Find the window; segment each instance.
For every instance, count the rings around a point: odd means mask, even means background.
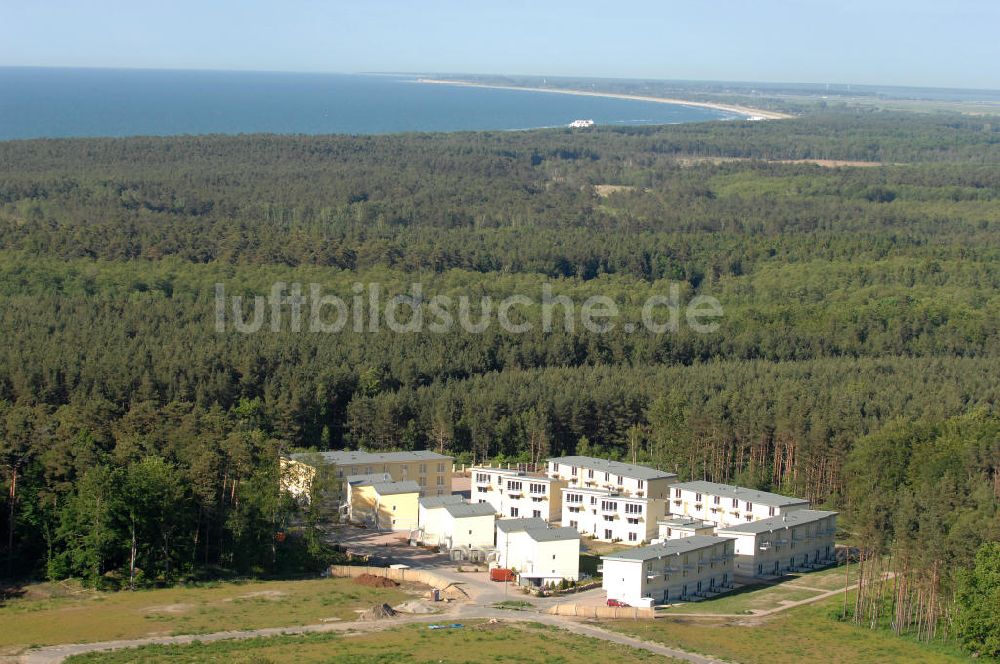
[[[510,510],[510,516],[513,517],[518,517],[519,515],[519,509],[516,507],[511,507]]]
[[[601,509],[604,511],[617,511],[618,505],[616,501],[601,500]]]
[[[618,477],[617,475],[617,483],[618,485],[622,485],[623,483],[623,477],[619,475]]]
[[[547,488],[545,484],[539,483],[530,483],[529,486],[529,492],[534,493],[542,494],[546,493]]]
[[[438,472],[441,473],[445,472],[445,464],[443,463],[439,463],[438,466]]]
[[[522,482],[518,481],[508,481],[507,486],[507,490],[514,492],[518,492],[522,490]]]
[[[577,467],[573,466],[572,468],[571,466],[571,475],[574,477],[578,476],[577,475]]]
[[[604,478],[605,482],[611,481],[610,480],[610,474],[606,472],[604,475]]]
[[[565,498],[567,503],[581,503],[583,498],[582,494],[578,494],[566,493]]]
[[[631,532],[629,533],[628,534],[628,541],[633,542],[637,541],[637,535],[635,532]]]
[[[667,527],[667,536],[668,538],[672,536],[672,528]]]
[[[747,501],[745,505],[746,512],[747,511],[752,511],[753,509],[753,503],[748,501]]]
[[[556,559],[556,555],[554,553],[552,556],[553,561],[554,560]]]
[[[613,538],[612,530],[608,529],[604,529],[604,539],[609,540]]]
[[[774,507],[769,507],[769,516],[773,516],[772,517],[776,515],[776,508]]]
[[[424,477],[420,477],[418,480],[419,485],[423,487],[424,486],[426,485],[426,478]]]
[[[593,479],[594,477],[594,471],[592,470],[588,470],[587,473],[587,475],[589,479]]]
[[[488,483],[489,479],[489,475],[485,473],[476,473],[476,482],[484,484]]]
[[[631,518],[627,518],[627,522],[632,525],[638,525],[640,520],[638,518],[630,517]]]
[[[630,504],[626,503],[625,506],[625,512],[628,514],[642,514],[643,510],[643,504]]]
[[[590,499],[590,504],[592,505],[596,505],[596,500],[597,500],[595,496],[591,496]]]
[[[438,477],[437,475],[437,483],[436,481],[437,486],[444,486],[444,480],[445,480],[444,476],[439,475]]]
[[[472,535],[472,531],[471,528],[468,532],[469,535]]]
[[[732,507],[734,508],[738,508],[739,503],[738,500],[739,499],[733,498],[732,501]]]
[[[419,472],[422,474],[426,473],[427,468],[425,464],[420,464],[419,467]]]
[[[700,493],[696,493],[695,496],[695,502],[697,503],[701,503],[702,501],[702,494]]]
[[[614,519],[614,517],[610,515],[605,515],[604,514],[603,519],[608,522],[612,522]]]
[[[718,505],[719,505],[721,501],[721,497],[719,496],[713,496],[713,504]]]
[[[541,518],[542,514],[543,513],[539,510],[533,510],[532,514],[534,518]]]
[[[675,498],[679,498],[678,499],[682,497],[682,490],[678,488],[679,489],[675,489]]]
[[[578,522],[573,520],[570,520],[569,523],[570,527],[575,528],[579,527],[578,526]]]
[[[747,514],[744,519],[748,522],[752,522],[753,520],[753,518],[751,514]]]
[[[637,484],[637,488],[641,491],[644,487],[644,481],[642,480],[638,480]]]

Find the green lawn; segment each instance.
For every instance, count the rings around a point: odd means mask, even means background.
[[[839,622],[833,616],[844,601],[842,596],[835,596],[826,600],[788,610],[769,618],[721,619],[662,618],[657,620],[604,622],[603,627],[665,644],[746,664],[797,664],[804,661],[827,662],[918,662],[922,664],[968,661],[957,649],[939,645],[929,646],[896,636],[886,631],[874,631]]]
[[[573,634],[535,623],[497,623],[470,622],[460,629],[429,630],[427,625],[413,625],[371,634],[288,636],[181,646],[151,646],[136,650],[92,654],[70,658],[72,664],[94,663],[123,664],[139,661],[145,662],[196,663],[217,661],[237,664],[244,662],[258,664],[275,663],[382,664],[453,663],[506,663],[543,662],[547,664],[574,664],[582,662],[678,662],[648,652]]]
[[[316,579],[312,580],[224,583],[205,587],[175,588],[127,592],[103,593],[76,588],[75,592],[41,599],[17,599],[0,606],[0,654],[11,654],[27,646],[137,638],[153,635],[192,634],[227,630],[307,624],[335,620],[355,620],[355,609],[366,608],[381,602],[396,604],[413,596],[401,589],[376,589],[360,586],[347,579]]]
[[[818,591],[803,589],[780,584],[773,586],[746,586],[725,595],[697,602],[684,603],[659,610],[664,614],[677,613],[748,614],[754,612],[776,609],[787,603],[809,599],[822,593]]]

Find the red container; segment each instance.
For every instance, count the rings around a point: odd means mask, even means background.
[[[513,570],[502,568],[494,568],[490,570],[490,580],[496,582],[512,582],[516,579]]]

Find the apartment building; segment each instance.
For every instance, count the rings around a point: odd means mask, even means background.
[[[594,488],[629,496],[663,499],[669,498],[669,488],[677,479],[676,474],[657,470],[643,466],[584,456],[568,456],[548,459],[548,475],[566,481],[571,488]]]
[[[633,545],[647,543],[658,535],[657,522],[665,516],[666,500],[614,493],[595,488],[566,487],[562,491],[562,506],[561,525],[577,529],[582,534],[604,541],[619,541]]]
[[[420,486],[414,481],[395,482],[380,480],[357,479],[349,483],[350,497],[348,504],[348,516],[351,521],[362,523],[377,530],[409,531],[418,528]]]
[[[550,523],[560,520],[562,499],[561,489],[567,485],[565,481],[549,477],[543,474],[528,473],[516,470],[485,467],[472,467],[470,471],[471,475],[471,503],[490,503],[501,518],[540,518]]]
[[[668,540],[662,543],[625,551],[602,557],[603,571],[603,587],[609,599],[615,599],[633,606],[639,606],[700,599],[732,587],[734,564],[734,541],[726,538],[696,535],[689,537]]]
[[[658,530],[658,540],[663,541],[665,540],[676,539],[698,535],[709,536],[715,534],[715,528],[714,524],[695,519],[684,517],[675,517],[661,520],[657,522]]]
[[[413,481],[419,485],[421,495],[443,495],[451,493],[451,481],[454,458],[428,451],[373,452],[341,450],[309,453],[299,453],[291,455],[291,459],[306,464],[324,463],[335,466],[336,477],[342,480],[354,475],[388,474],[394,482]]]
[[[457,548],[482,549],[493,549],[495,537],[495,514],[490,504],[467,504],[457,495],[435,496],[421,498],[419,502],[419,526],[421,534],[421,540],[424,544],[440,546],[450,550]]]
[[[424,496],[419,498],[418,505],[418,522],[421,543],[434,546],[439,544],[438,534],[443,532],[444,527],[443,523],[446,514],[444,507],[448,504],[462,504],[466,502],[460,494],[446,494],[439,496]]]
[[[563,579],[575,581],[579,579],[580,534],[575,529],[566,527],[551,527],[541,519],[531,518],[501,519],[496,522],[497,562],[500,567],[516,570],[519,584],[539,587],[551,583],[558,583]]]
[[[735,486],[705,481],[693,481],[672,485],[668,511],[672,516],[680,516],[703,520],[718,526],[727,527],[768,518],[810,507],[807,500]]]
[[[836,557],[834,539],[836,531],[837,512],[803,509],[762,520],[718,529],[717,534],[735,539],[735,573],[741,577],[768,577],[779,576],[790,571],[809,569],[833,562]]]

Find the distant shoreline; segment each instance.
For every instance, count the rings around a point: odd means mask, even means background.
[[[788,119],[795,117],[788,114],[739,105],[693,101],[680,99],[595,91],[514,86],[510,85],[484,84],[467,81],[424,78],[418,78],[417,83],[509,90],[539,92],[610,98],[670,104],[704,108],[734,113],[761,120]]]

